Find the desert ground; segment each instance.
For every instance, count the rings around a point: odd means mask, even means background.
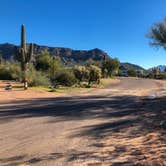
[[[166,166],[166,143],[165,130],[159,126],[160,122],[166,118],[166,95],[158,93],[162,90],[166,90],[166,81],[159,81],[147,79],[129,78],[119,78],[115,81],[110,81],[110,84],[105,87],[93,89],[82,93],[78,92],[67,94],[58,94],[49,92],[39,91],[31,89],[26,91],[20,90],[15,90],[9,91],[3,90],[7,83],[1,80],[0,87],[0,166],[122,166]]]

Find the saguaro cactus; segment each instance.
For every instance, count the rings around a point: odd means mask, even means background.
[[[28,81],[26,77],[27,66],[30,61],[31,61],[31,57],[33,56],[33,44],[31,43],[29,47],[29,48],[28,52],[26,48],[26,43],[25,28],[23,24],[21,27],[21,44],[20,48],[16,47],[15,48],[15,56],[16,60],[20,62],[21,66],[22,74],[22,80],[24,84],[24,89],[26,90],[28,87]]]

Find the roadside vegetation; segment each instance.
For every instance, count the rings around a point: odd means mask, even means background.
[[[153,68],[150,70],[137,70],[133,68],[122,68],[121,64],[118,59],[115,59],[103,57],[103,60],[99,61],[95,61],[91,60],[87,61],[83,64],[78,64],[68,65],[60,56],[56,54],[53,57],[45,48],[40,54],[34,55],[33,44],[26,44],[25,29],[24,25],[21,26],[21,43],[20,47],[15,47],[14,55],[14,59],[6,61],[0,55],[0,80],[14,80],[23,83],[25,90],[28,86],[33,87],[44,87],[49,88],[54,91],[60,87],[90,88],[95,85],[99,85],[101,83],[101,79],[106,78],[112,78],[115,76],[124,76],[149,78],[160,79],[166,79],[166,71],[162,71],[157,68]],[[165,38],[166,34],[166,19],[164,21],[156,24],[152,27],[150,33],[149,31],[148,37],[153,40],[151,43],[153,46],[162,47],[165,49],[166,42]]]
[[[22,75],[26,75],[26,79],[28,86],[33,87],[49,87],[52,89],[62,87],[66,87],[87,88],[94,87],[94,85],[100,85],[101,83],[101,79],[108,78],[113,78],[113,77],[118,74],[114,71],[118,71],[119,64],[117,63],[118,61],[113,59],[111,60],[107,60],[108,62],[111,61],[111,63],[115,61],[116,61],[117,65],[118,66],[114,66],[114,69],[111,69],[111,73],[107,72],[107,70],[110,71],[109,67],[104,69],[104,73],[103,70],[103,63],[94,64],[97,62],[91,61],[93,60],[89,61],[84,65],[75,65],[72,67],[65,66],[59,57],[55,56],[56,57],[51,57],[51,55],[46,51],[42,51],[41,55],[37,55],[35,59],[35,62],[26,64],[26,72],[22,70],[20,63],[16,61],[6,61],[8,62],[3,61],[0,65],[0,79],[3,80],[13,80],[24,83],[25,76]]]
[[[25,28],[23,24],[21,27],[21,46],[15,48],[14,57],[11,61],[5,61],[1,56],[0,61],[0,80],[13,80],[18,81],[23,83],[25,91],[29,87],[44,87],[49,88],[54,91],[60,87],[90,88],[101,83],[101,78],[106,78],[113,77],[118,74],[120,63],[118,59],[107,59],[103,56],[103,60],[98,62],[91,60],[87,61],[85,64],[81,65],[77,64],[78,65],[69,66],[64,63],[60,56],[56,55],[52,56],[50,54],[47,50],[43,50],[40,54],[34,56],[33,49],[33,44],[27,45],[25,38]]]

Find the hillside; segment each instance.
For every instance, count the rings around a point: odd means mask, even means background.
[[[42,51],[47,50],[48,50],[51,55],[54,56],[60,56],[60,57],[68,62],[74,62],[79,63],[84,62],[91,59],[96,60],[102,60],[104,56],[108,58],[109,58],[109,55],[100,49],[96,48],[91,50],[74,50],[70,48],[56,47],[43,46],[35,44],[34,45],[34,54],[37,55],[41,53]],[[5,60],[12,59],[15,45],[14,44],[6,43],[4,44],[0,44],[0,53]]]
[[[91,59],[97,61],[99,61],[103,59],[104,57],[109,58],[110,58],[110,56],[102,50],[97,48],[90,50],[74,50],[70,48],[58,47],[41,46],[41,45],[34,44],[34,52],[35,56],[39,55],[42,51],[47,50],[53,56],[60,56],[63,61],[67,62],[68,65],[71,65],[75,63],[79,63],[81,64]],[[0,55],[2,55],[3,59],[8,60],[13,58],[14,48],[16,45],[8,43],[3,43],[5,44],[0,44]],[[121,65],[120,69],[123,70],[127,70],[131,69],[138,70],[146,70],[141,67],[137,65],[129,63],[121,63]]]
[[[120,69],[123,70],[132,70],[130,69],[134,70],[138,70],[136,71],[142,70],[146,70],[144,68],[138,65],[129,63],[121,63]]]
[[[159,65],[154,67],[157,68],[162,72],[164,72],[166,69],[166,65]],[[148,70],[150,71],[154,68],[150,68]]]

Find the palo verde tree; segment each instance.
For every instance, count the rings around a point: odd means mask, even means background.
[[[21,27],[21,44],[20,48],[16,47],[15,48],[15,58],[19,63],[20,61],[22,73],[22,80],[24,84],[24,89],[26,90],[28,87],[28,81],[26,75],[28,64],[31,60],[31,58],[33,55],[33,44],[31,43],[29,47],[29,49],[27,52],[26,43],[25,28],[23,24]]]
[[[148,38],[152,39],[151,40],[151,45],[159,47],[164,47],[162,48],[166,49],[166,19],[164,19],[164,20],[160,22],[153,25],[148,35],[147,34]]]
[[[51,63],[52,60],[51,57],[50,53],[46,50],[44,50],[40,55],[36,57],[36,61],[35,65],[36,69],[41,71],[46,72],[49,70]]]
[[[120,66],[120,63],[118,59],[116,58],[112,59],[104,59],[102,63],[101,70],[102,68],[102,73],[103,77],[112,77],[113,75],[118,73],[118,70]]]

